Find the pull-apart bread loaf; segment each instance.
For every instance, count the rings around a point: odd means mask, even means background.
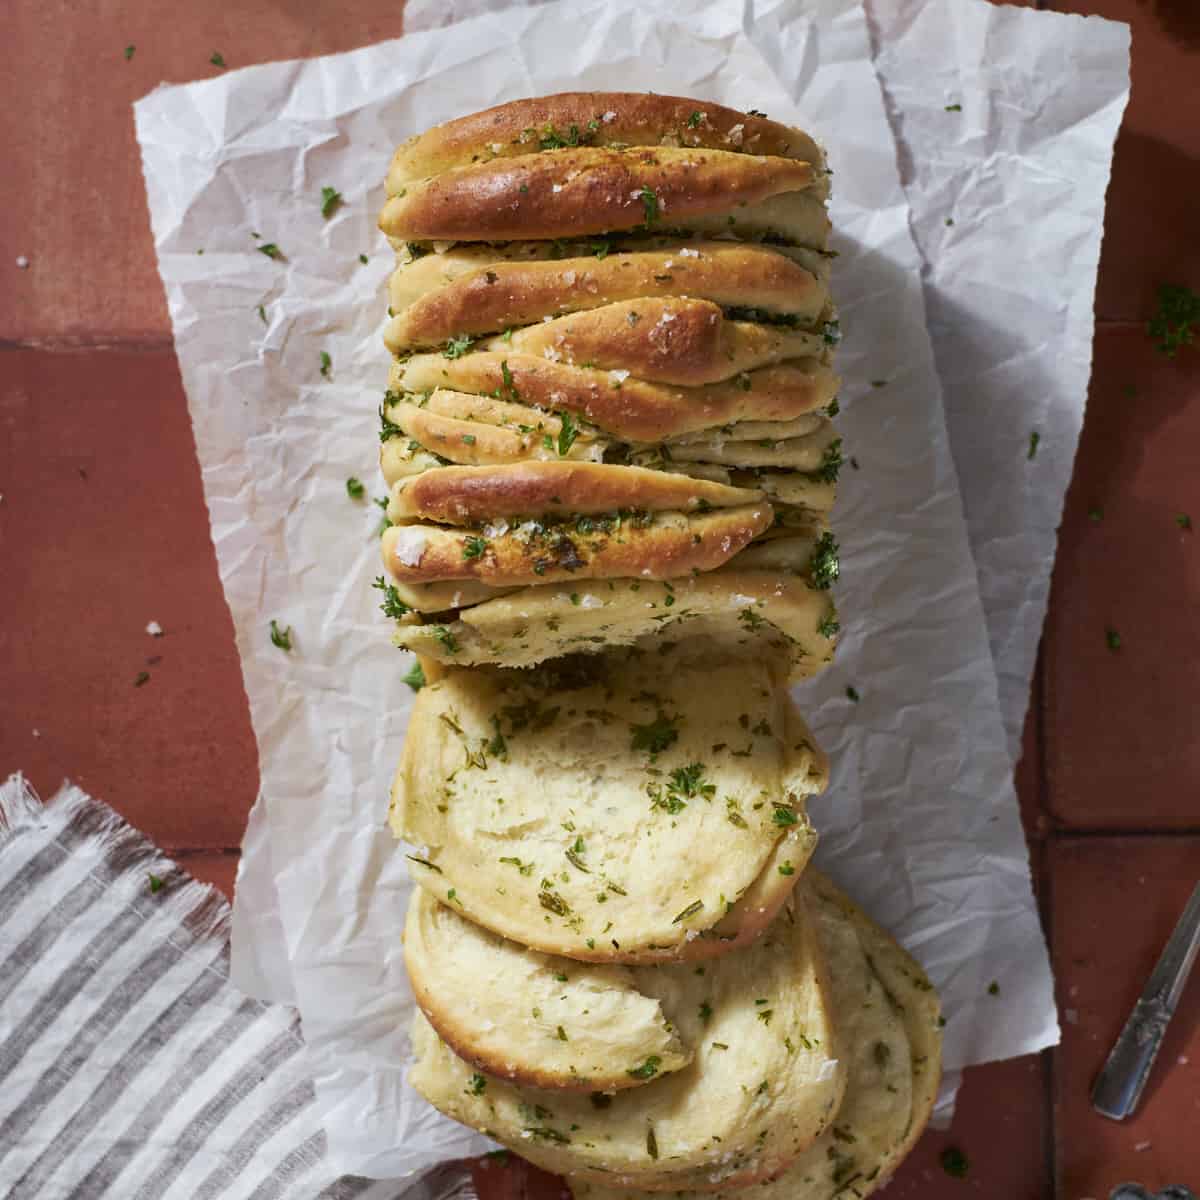
[[[808,863],[817,841],[805,804],[827,784],[828,767],[786,689],[831,661],[839,627],[830,592],[840,567],[828,521],[842,459],[833,353],[839,334],[829,290],[828,168],[808,135],[759,115],[669,96],[573,93],[503,105],[415,136],[394,155],[381,222],[397,253],[385,340],[393,360],[380,416],[381,466],[389,489],[379,588],[399,646],[419,652],[424,670],[393,788],[389,824],[409,856],[415,887],[404,931],[406,963],[417,1002],[410,1083],[440,1110],[564,1176],[576,1200],[632,1200],[649,1195],[806,1200],[868,1195],[888,1179],[926,1125],[941,1074],[938,1001],[920,967]]]
[[[799,130],[756,116],[673,97],[580,93],[510,104],[442,126],[407,142],[394,157],[381,224],[398,250],[385,341],[395,358],[381,415],[382,466],[391,494],[382,549],[398,644],[445,663],[525,666],[564,654],[655,640],[664,620],[693,634],[784,656],[796,677],[813,673],[830,658],[837,626],[827,588],[837,572],[836,547],[825,523],[842,454],[832,423],[838,384],[830,354],[839,333],[828,290],[827,169],[814,141]]]
[[[628,968],[624,978],[597,977],[598,967],[545,958],[545,987],[528,986],[527,1007],[503,1030],[505,1077],[475,1069],[436,1037],[435,1026],[450,1043],[479,1014],[460,998],[469,988],[468,971],[502,989],[523,971],[523,949],[473,932],[461,921],[462,931],[431,965],[436,980],[452,980],[449,998],[437,994],[417,1022],[411,1083],[439,1107],[551,1170],[568,1170],[576,1177],[658,1191],[744,1185],[776,1174],[817,1140],[835,1117],[847,1074],[836,1026],[837,1012],[807,900],[800,888],[759,940],[698,970],[690,965]],[[683,1061],[642,1054],[641,1044],[622,1045],[635,1020],[625,1012],[648,1000],[657,1006],[688,1057]],[[563,1090],[509,1082],[535,1073],[548,1052],[578,1068],[581,1078]],[[588,1088],[582,1074],[592,1067],[598,1032],[613,1034],[613,1044],[601,1050],[600,1076],[628,1076],[640,1086],[614,1087],[611,1081]],[[572,1032],[581,1025],[586,1039],[573,1060]],[[452,953],[462,941],[475,943],[467,953]]]
[[[494,932],[541,951],[592,961],[641,962],[710,958],[756,937],[786,899],[816,844],[804,801],[825,786],[828,767],[770,665],[760,660],[689,659],[689,643],[664,653],[631,652],[582,657],[529,670],[457,669],[423,688],[416,699],[393,793],[392,830],[414,846],[411,869],[419,885]]]

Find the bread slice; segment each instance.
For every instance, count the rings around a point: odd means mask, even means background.
[[[833,1119],[841,1099],[847,1070],[828,978],[805,901],[797,891],[762,939],[697,971],[690,966],[662,966],[638,971],[638,989],[656,998],[695,1056],[689,1064],[635,1088],[586,1096],[573,1092],[523,1088],[477,1072],[451,1052],[420,1015],[414,1030],[415,1062],[408,1081],[438,1109],[489,1134],[544,1168],[596,1181],[659,1192],[743,1186],[778,1173],[817,1139]],[[645,1063],[623,1063],[627,1068],[644,1071]]]
[[[798,359],[758,369],[731,380],[686,389],[654,383],[625,375],[524,354],[473,351],[451,360],[437,354],[420,354],[394,365],[387,414],[396,420],[395,407],[445,415],[461,412],[466,420],[481,423],[481,429],[461,428],[460,433],[483,435],[492,427],[507,430],[509,436],[533,434],[528,449],[538,450],[545,440],[550,459],[567,453],[558,449],[558,422],[564,411],[617,440],[646,444],[740,421],[786,421],[828,406],[838,391],[839,379],[820,359]],[[431,450],[456,461],[475,461],[427,439],[420,429],[405,429]],[[466,413],[462,407],[473,394],[478,410]],[[544,418],[556,424],[539,428],[536,423]],[[505,457],[526,457],[514,452]]]
[[[540,153],[573,145],[637,147],[664,145],[793,158],[825,170],[824,155],[815,141],[803,131],[757,115],[683,97],[617,92],[575,92],[513,101],[446,122],[406,141],[395,153],[386,180],[387,195],[396,196],[411,183],[455,167],[481,161]]]
[[[405,927],[405,960],[417,1003],[439,1035],[456,1054],[482,1072],[526,1086],[593,1092],[635,1087],[686,1065],[693,1058],[656,997],[639,989],[639,976],[652,968],[583,963],[535,951],[500,937],[471,921],[421,887],[412,895]]]
[[[396,644],[453,666],[497,664],[524,668],[567,653],[596,653],[608,647],[639,646],[651,651],[683,634],[701,659],[712,654],[770,654],[794,680],[818,674],[832,659],[838,626],[830,591],[814,584],[810,567],[796,567],[797,574],[779,570],[772,552],[766,569],[740,568],[742,559],[759,551],[755,542],[725,567],[690,578],[659,582],[636,579],[599,580],[521,588],[428,623],[399,623],[393,636]],[[819,584],[830,574],[830,554],[809,541],[810,565],[820,555],[826,566]]]
[[[446,467],[401,479],[393,486],[387,515],[395,523],[419,517],[452,525],[499,524],[507,518],[551,514],[592,515],[609,514],[621,509],[692,512],[750,504],[762,498],[761,491],[630,466],[596,463],[545,461],[507,464],[490,467]]]
[[[699,663],[671,653],[607,653],[526,672],[489,670],[453,671],[417,695],[393,792],[391,822],[395,834],[417,847],[411,866],[417,882],[473,920],[525,946],[582,960],[638,962],[707,958],[757,936],[792,889],[816,842],[804,810],[805,797],[825,787],[827,766],[779,682],[774,662],[707,657]],[[789,868],[781,871],[774,856],[783,839]]]
[[[500,334],[565,314],[596,310],[617,302],[690,297],[817,330],[829,304],[828,275],[822,259],[780,246],[703,238],[632,240],[609,251],[607,242],[579,245],[566,256],[551,257],[548,243],[524,243],[515,248],[462,246],[437,254],[426,254],[396,270],[390,285],[392,317],[385,329],[384,342],[393,353],[443,345],[455,337]],[[524,246],[541,247],[540,252],[525,251]]]
[[[746,1193],[722,1190],[717,1197],[707,1190],[680,1191],[676,1200],[732,1200],[744,1194],[756,1200],[830,1200],[834,1197],[865,1197],[884,1185],[918,1139],[932,1112],[940,1077],[940,1018],[937,998],[921,968],[820,873],[810,868],[803,883],[815,915],[830,974],[833,1006],[848,1074],[844,1097],[834,1123],[780,1175]],[[638,1200],[646,1193],[577,1177],[567,1180],[575,1200]]]
[[[427,179],[413,181],[386,201],[378,225],[388,236],[408,240],[452,240],[485,241],[574,237],[620,230],[665,228],[698,216],[720,213],[789,193],[802,192],[824,176],[810,164],[794,159],[710,149],[652,147],[617,150],[605,147],[578,146],[558,149],[551,153],[502,158],[451,167]]]
[[[649,580],[672,579],[720,567],[770,527],[774,513],[768,502],[694,512],[617,512],[594,518],[527,519],[513,525],[493,523],[476,531],[412,522],[387,529],[380,543],[385,567],[396,581],[408,583],[472,580],[496,587],[633,577]]]

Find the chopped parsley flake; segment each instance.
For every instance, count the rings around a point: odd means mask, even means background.
[[[123,53],[125,61],[129,61],[133,58],[136,49],[135,45],[132,44],[125,47]]]
[[[474,342],[474,338],[464,333],[450,339],[443,351],[443,357],[451,360],[459,358],[466,354]]]
[[[772,820],[775,825],[781,827],[789,827],[798,824],[799,818],[796,812],[787,805],[775,802],[773,806],[773,813]]]
[[[946,105],[944,110],[947,112],[962,112],[962,106],[959,102],[954,104]]]
[[[997,981],[993,980],[989,985],[987,990],[989,995],[994,996],[998,995],[1000,991],[1000,987]]]
[[[1105,631],[1105,638],[1108,649],[1115,652],[1121,648],[1121,637],[1118,631],[1108,627]]]
[[[1181,347],[1193,344],[1196,337],[1196,329],[1200,324],[1200,294],[1187,287],[1166,284],[1159,287],[1158,294],[1159,309],[1148,323],[1147,329],[1150,337],[1155,339],[1159,352],[1173,359]]]
[[[483,1094],[486,1089],[487,1083],[486,1079],[482,1074],[474,1073],[470,1078],[468,1086],[466,1090],[467,1094],[478,1096]]]
[[[414,692],[418,692],[426,685],[426,681],[422,665],[419,661],[415,661],[410,669],[402,677],[402,681],[410,687]]]
[[[264,324],[268,324],[268,319],[266,313],[264,304],[259,304],[256,308],[257,313]]]
[[[322,187],[321,214],[327,220],[343,202],[342,194],[333,187]]]
[[[953,1178],[964,1179],[968,1177],[969,1165],[967,1157],[961,1149],[955,1146],[950,1146],[941,1151],[940,1162],[945,1173]]]
[[[283,258],[283,253],[275,243],[267,242],[256,247],[257,250],[269,258],[276,260]]]
[[[149,874],[149,889],[152,894],[159,892],[164,886],[164,880],[160,877],[154,874]]]
[[[515,402],[520,401],[520,396],[515,386],[512,374],[509,368],[507,360],[502,360],[501,367],[502,385],[501,398]]]
[[[644,724],[631,724],[631,750],[646,750],[653,756],[664,751],[678,740],[678,717],[669,717],[659,709],[654,720]]]
[[[703,1021],[707,1022],[711,1017],[713,1010],[711,1005],[707,1000],[700,1004],[698,1011],[699,1018]]]
[[[456,638],[452,632],[444,625],[437,625],[433,627],[433,635],[449,654],[456,654],[460,648]]]
[[[654,191],[648,186],[644,186],[640,193],[640,197],[644,208],[644,218],[643,227],[649,229],[659,220],[659,199]]]
[[[282,650],[290,652],[292,648],[291,634],[292,630],[290,626],[285,629],[280,629],[275,618],[270,620],[270,639],[273,645]]]
[[[380,576],[375,579],[371,586],[383,593],[383,598],[380,604],[380,608],[384,615],[393,619],[398,619],[411,612],[410,608],[401,598],[397,587],[387,582],[384,577]]]
[[[150,673],[144,670],[137,673],[134,682],[134,686],[139,688],[150,680]]]
[[[468,537],[464,540],[463,547],[463,558],[467,560],[480,558],[484,554],[487,549],[487,542],[485,538],[477,535],[473,535]]]
[[[661,1057],[654,1055],[650,1055],[641,1066],[627,1070],[627,1075],[634,1079],[649,1080],[656,1075],[661,1064]]]
[[[1027,459],[1031,460],[1035,458],[1040,441],[1040,434],[1036,431],[1030,432],[1027,454]]]
[[[358,260],[360,264],[365,265],[369,262],[368,257],[364,252],[358,256]]]
[[[838,556],[838,545],[831,532],[825,532],[819,538],[808,566],[808,585],[817,590],[827,590],[839,578],[840,568]]]
[[[820,635],[830,640],[840,632],[840,624],[835,614],[829,614],[822,618],[818,624],[817,630]]]
[[[539,902],[543,908],[560,916],[568,916],[571,910],[562,897],[548,888],[544,887],[539,893]]]
[[[413,855],[405,855],[409,860],[419,864],[439,874],[443,873],[440,867],[425,858]]]
[[[699,110],[694,110],[689,116],[687,122],[687,128],[697,128],[701,123],[703,116]]]
[[[846,687],[845,692],[848,699],[855,703],[859,702],[861,698],[859,693],[856,688],[851,685]]]
[[[227,65],[221,53],[214,50],[211,55],[209,60],[210,64],[218,67],[224,69]]]
[[[330,377],[332,362],[331,356],[325,351],[321,351],[319,356],[321,376],[326,379]]]
[[[356,500],[361,499],[365,493],[365,485],[356,477],[352,476],[346,479],[345,487],[349,497]]]
[[[672,924],[679,924],[698,913],[705,907],[703,901],[698,899],[692,902],[673,918]]]
[[[558,414],[561,424],[557,440],[557,452],[560,457],[566,457],[578,435],[578,428],[571,414],[565,410]]]
[[[818,481],[831,484],[837,481],[840,470],[843,464],[843,459],[841,451],[842,439],[834,439],[825,449],[821,465],[813,474]]]
[[[1088,510],[1088,517],[1091,522],[1095,523],[1099,523],[1103,520],[1104,512],[1103,508],[1099,506],[1094,506]]]
[[[1190,531],[1193,529],[1193,524],[1192,519],[1189,514],[1184,513],[1180,513],[1175,516],[1175,523],[1181,530]]]
[[[779,874],[785,876],[791,876],[795,874],[795,869],[793,865],[789,860],[779,866],[778,869]]]

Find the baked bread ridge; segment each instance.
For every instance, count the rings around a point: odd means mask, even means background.
[[[438,347],[463,334],[477,337],[535,325],[544,319],[597,310],[615,303],[646,300],[701,299],[728,310],[749,310],[792,327],[820,332],[822,324],[831,317],[827,268],[787,247],[727,239],[675,238],[623,244],[610,250],[606,241],[566,257],[508,257],[500,247],[457,247],[440,254],[425,255],[397,269],[391,284],[392,315],[384,331],[385,344],[394,354]]]
[[[804,882],[827,958],[841,1047],[848,1066],[846,1090],[837,1115],[830,1127],[781,1174],[746,1193],[722,1190],[718,1195],[702,1191],[681,1191],[675,1200],[732,1200],[745,1194],[757,1200],[826,1200],[840,1195],[867,1197],[885,1184],[913,1146],[931,1115],[940,1076],[940,1019],[936,997],[921,968],[821,873],[811,867]],[[647,1193],[568,1177],[567,1181],[575,1200],[638,1200]]]
[[[536,671],[453,670],[418,694],[393,792],[392,832],[418,848],[411,857],[415,881],[473,920],[525,946],[586,961],[654,962],[713,957],[755,937],[792,889],[816,843],[804,810],[805,798],[826,786],[827,766],[781,684],[776,663],[707,657],[698,663],[663,647],[665,653],[616,652],[549,665]]]
[[[774,1176],[825,1131],[840,1105],[846,1074],[829,979],[806,902],[798,891],[760,940],[710,965],[702,977],[688,966],[663,966],[638,972],[638,987],[658,998],[694,1054],[691,1064],[600,1100],[571,1092],[521,1088],[492,1077],[471,1088],[471,1068],[439,1041],[420,1014],[414,1027],[415,1062],[408,1081],[440,1110],[486,1132],[544,1168],[657,1192],[690,1188],[709,1192]]]
[[[503,665],[523,668],[571,653],[598,654],[606,648],[637,647],[651,652],[666,639],[684,638],[696,644],[698,654],[771,655],[792,680],[809,678],[831,663],[839,629],[836,611],[825,577],[831,561],[821,538],[803,568],[781,568],[777,560],[781,552],[763,549],[769,569],[740,568],[741,559],[761,553],[755,544],[717,571],[674,580],[611,579],[520,588],[447,613],[433,612],[420,623],[414,615],[396,623],[393,643],[451,666]]]
[[[446,122],[407,140],[394,154],[386,179],[387,195],[396,195],[410,182],[476,161],[535,153],[583,141],[588,144],[639,146],[674,145],[794,158],[825,169],[824,156],[816,141],[797,128],[710,102],[653,93],[601,92],[571,92],[508,102]]]
[[[810,164],[791,159],[706,149],[648,147],[625,150],[583,146],[451,167],[427,179],[415,181],[386,201],[378,225],[390,237],[416,241],[445,240],[490,241],[584,236],[615,231],[662,228],[666,222],[679,223],[762,203],[785,194],[801,193],[823,178]]]
[[[441,1039],[464,1061],[493,1076],[526,1086],[593,1092],[635,1087],[686,1065],[693,1057],[664,1013],[659,1000],[640,991],[635,969],[618,964],[585,964],[535,951],[484,929],[418,886],[411,897],[404,936],[406,966],[418,1005]]]
[[[502,586],[633,577],[650,580],[669,579],[714,569],[730,559],[770,526],[775,511],[765,500],[752,504],[693,513],[669,511],[627,515],[615,514],[611,520],[551,522],[529,520],[503,530],[489,526],[477,532],[425,523],[400,524],[384,531],[380,550],[387,570],[398,581],[410,583],[471,580]]]

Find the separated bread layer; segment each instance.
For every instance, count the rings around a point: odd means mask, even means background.
[[[478,532],[423,523],[398,525],[384,531],[380,551],[387,570],[396,581],[411,583],[470,580],[500,587],[632,577],[649,580],[670,579],[715,569],[729,560],[772,524],[773,510],[765,501],[754,504],[695,513],[661,512],[547,522],[530,519],[502,530],[493,524]]]
[[[413,182],[468,163],[520,156],[582,142],[594,146],[671,146],[793,158],[824,169],[824,156],[814,139],[797,128],[709,102],[654,94],[611,92],[572,92],[509,102],[441,124],[406,141],[394,154],[386,180],[387,195],[395,196]]]
[[[462,409],[469,394],[477,397],[477,415],[457,418],[492,425],[512,439],[512,457],[569,455],[579,432],[570,432],[565,445],[559,439],[563,411],[595,427],[601,434],[630,443],[650,444],[739,421],[788,421],[828,406],[837,394],[839,380],[832,370],[819,359],[801,359],[762,368],[720,383],[684,388],[647,382],[622,373],[552,362],[535,356],[477,351],[449,361],[439,355],[419,355],[393,365],[386,415],[429,449],[444,457],[469,457],[481,443],[462,442],[462,427],[431,428],[434,416],[450,419],[447,409]],[[391,412],[397,402],[408,405],[401,412]],[[582,439],[586,446],[595,431],[586,431]]]
[[[693,1057],[655,995],[639,988],[639,980],[649,968],[583,963],[535,951],[502,938],[462,916],[453,905],[440,903],[425,887],[413,891],[405,926],[405,962],[417,1002],[441,1039],[475,1069],[526,1086],[594,1092],[636,1087],[686,1065]]]
[[[471,1067],[452,1053],[419,1015],[414,1030],[415,1063],[408,1081],[440,1110],[489,1134],[542,1167],[582,1178],[660,1192],[691,1188],[708,1192],[771,1177],[811,1146],[835,1118],[847,1075],[836,1007],[808,905],[798,890],[759,942],[708,965],[703,976],[687,965],[639,971],[637,987],[659,1000],[684,1044],[693,1048],[693,1061],[640,1087],[589,1097],[570,1092],[518,1087],[494,1077],[474,1076]]]
[[[506,260],[497,250],[472,248],[425,256],[394,273],[391,290],[393,316],[384,329],[384,342],[394,354],[439,346],[459,337],[499,334],[568,314],[595,310],[616,303],[646,299],[686,298],[705,300],[732,311],[749,310],[818,332],[829,306],[827,273],[803,264],[783,248],[742,242],[694,239],[652,249],[625,249],[579,257]]]
[[[709,300],[651,297],[622,301],[522,328],[487,342],[486,348],[500,354],[511,350],[577,365],[586,363],[605,371],[623,370],[650,382],[690,386],[719,382],[790,359],[818,356],[824,351],[824,338],[818,333],[725,318],[720,306]]]
[[[696,577],[658,583],[633,579],[584,582],[523,588],[469,607],[438,622],[397,624],[394,644],[452,666],[492,664],[524,668],[568,653],[595,653],[609,646],[643,646],[650,650],[663,641],[695,640],[701,653],[774,655],[780,669],[795,680],[816,674],[832,660],[838,626],[827,577],[836,570],[836,557],[827,543],[818,545],[803,575],[739,568],[744,552],[727,567]]]
[[[486,467],[447,467],[397,480],[392,489],[387,515],[393,523],[420,518],[455,525],[474,525],[517,516],[614,513],[622,509],[690,512],[749,505],[762,498],[761,491],[630,466],[585,462],[544,461],[515,463]]]
[[[494,159],[449,168],[427,179],[414,180],[386,201],[378,225],[388,236],[408,240],[458,240],[477,241],[564,238],[641,228],[649,230],[757,204],[786,193],[802,192],[824,176],[810,164],[789,158],[704,149],[651,147],[617,150],[606,147],[579,146],[533,155]]]
[[[692,663],[670,654],[610,654],[533,671],[453,671],[417,695],[393,792],[391,822],[394,834],[418,847],[411,869],[420,884],[490,930],[533,948],[583,960],[636,962],[710,957],[756,935],[790,891],[816,843],[804,812],[804,797],[824,787],[828,768],[780,684],[775,664],[763,660]],[[752,892],[785,837],[784,857]],[[753,904],[738,907],[749,892]]]
[[[748,1191],[680,1191],[676,1200],[733,1200],[746,1195],[758,1200],[826,1200],[839,1196],[865,1197],[882,1188],[919,1138],[932,1113],[940,1078],[941,1037],[938,1001],[921,967],[818,872],[810,870],[805,882],[828,967],[841,1050],[848,1071],[844,1096],[833,1124],[779,1176]],[[576,1178],[567,1180],[575,1200],[639,1200],[646,1192]]]

